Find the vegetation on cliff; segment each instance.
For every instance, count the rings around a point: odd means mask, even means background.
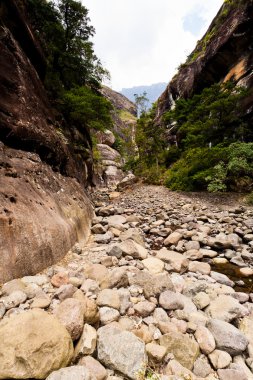
[[[232,82],[221,84],[215,84],[188,99],[179,99],[172,110],[164,114],[163,123],[158,126],[154,124],[155,107],[149,112],[142,114],[138,121],[137,134],[137,142],[139,149],[139,158],[134,160],[131,164],[136,173],[144,177],[148,183],[164,183],[173,190],[181,190],[192,191],[197,190],[222,191],[229,189],[245,190],[251,187],[253,174],[252,131],[242,115],[241,102],[247,93],[245,89],[235,86]]]
[[[82,5],[80,1],[70,0],[47,1],[45,0],[27,0],[28,10],[29,16],[33,27],[37,34],[47,60],[47,69],[44,83],[50,98],[57,109],[62,112],[69,125],[75,127],[80,130],[84,128],[88,129],[92,128],[101,129],[111,123],[110,114],[111,105],[99,92],[102,80],[108,73],[103,67],[94,52],[93,45],[90,39],[95,33],[94,28],[90,25],[90,21],[86,7]]]

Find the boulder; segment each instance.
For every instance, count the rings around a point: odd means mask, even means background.
[[[79,300],[72,298],[68,298],[61,303],[54,311],[55,315],[62,325],[66,328],[70,335],[73,340],[77,340],[80,336],[82,332],[84,323],[84,311],[81,303]]]
[[[136,285],[140,286],[143,290],[144,294],[146,298],[149,298],[153,296],[157,297],[161,293],[166,290],[174,290],[174,287],[172,283],[168,274],[167,273],[155,275],[150,274],[149,272],[141,271],[136,274],[129,274],[129,284],[132,285]]]
[[[249,343],[247,338],[242,332],[232,325],[226,322],[216,319],[212,319],[208,322],[207,326],[214,338],[216,343],[216,347],[221,350],[228,352],[232,356],[238,355],[244,351],[245,351]]]
[[[165,248],[163,248],[157,253],[156,257],[161,260],[170,265],[175,272],[181,273],[185,272],[188,268],[189,260],[185,258],[182,254],[179,253],[174,251],[170,251]]]
[[[91,326],[87,324],[85,324],[82,334],[75,348],[74,355],[74,362],[83,356],[88,355],[92,355],[94,352],[96,348],[97,334],[95,329]]]
[[[224,295],[219,295],[217,298],[210,302],[210,303],[206,310],[207,315],[214,319],[219,319],[224,321],[229,322],[236,318],[244,317],[245,316],[249,313],[247,309],[242,305],[239,302],[239,301],[234,298],[230,296]]]
[[[70,335],[55,317],[41,310],[34,310],[15,315],[8,319],[4,320],[0,323],[0,356],[1,360],[0,373],[0,379],[5,379],[9,378],[18,379],[44,379],[53,371],[68,365],[73,356],[73,344]]]
[[[147,363],[147,357],[145,349],[145,344],[132,333],[127,331],[122,331],[110,326],[106,326],[98,329],[98,341],[97,348],[98,360],[104,364],[105,366],[110,368],[133,380],[137,378],[138,373],[145,371]]]
[[[150,273],[154,274],[158,274],[162,272],[163,272],[164,266],[165,265],[163,261],[157,258],[154,257],[150,257],[142,261],[142,265],[143,264],[145,268],[147,268]]]
[[[107,376],[107,372],[105,368],[103,367],[101,363],[100,363],[91,356],[86,356],[79,360],[78,365],[85,367],[92,375],[96,380],[105,380]]]
[[[118,183],[117,188],[118,191],[121,191],[127,188],[133,186],[137,181],[138,183],[138,179],[132,172],[122,179],[120,183]]]
[[[134,240],[128,239],[119,244],[118,246],[122,251],[123,255],[126,256],[126,255],[131,256],[136,259],[142,259],[142,260],[147,258],[148,252],[143,246],[137,243]]]
[[[192,370],[195,361],[199,355],[199,346],[196,341],[183,334],[179,332],[172,332],[162,336],[160,339],[160,345],[166,347],[168,353],[172,353],[177,361],[183,366],[190,370]]]
[[[83,366],[71,366],[73,367],[63,368],[57,371],[52,372],[47,378],[46,380],[95,380],[95,377],[90,373],[88,369]]]
[[[120,308],[120,300],[119,295],[117,290],[113,289],[104,289],[98,294],[97,303],[98,306],[106,306],[119,310]]]

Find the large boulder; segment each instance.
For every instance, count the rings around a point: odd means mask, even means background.
[[[183,366],[188,369],[192,370],[194,363],[199,355],[200,354],[199,347],[197,342],[185,335],[179,332],[172,332],[162,336],[160,339],[160,345],[166,347],[168,353],[172,353],[177,361]]]
[[[0,324],[0,334],[1,338],[0,343],[0,379],[5,379],[9,378],[16,379],[44,379],[52,372],[68,365],[73,356],[73,344],[70,335],[55,317],[41,310],[33,310],[16,315],[4,320]]]
[[[120,191],[121,191],[132,186],[137,182],[138,182],[138,178],[132,173],[130,173],[125,177],[123,178],[121,182],[117,185],[117,190]]]
[[[114,143],[115,141],[115,137],[113,133],[109,130],[105,130],[103,131],[99,131],[96,133],[96,137],[99,144],[103,144],[107,145],[111,147]]]
[[[122,158],[119,152],[107,145],[103,144],[97,144],[97,149],[100,155],[101,160],[104,160],[115,161],[119,163],[123,162],[122,161]]]
[[[248,345],[248,340],[242,332],[232,325],[226,322],[219,320],[215,319],[211,319],[208,323],[207,327],[208,327],[214,338],[216,343],[216,347],[221,350],[225,351],[232,356],[238,355],[245,351]]]
[[[147,357],[145,349],[145,344],[138,338],[134,334],[127,331],[122,331],[111,326],[106,326],[98,329],[98,342],[97,346],[98,360],[108,367],[118,372],[131,379],[135,380],[140,373],[144,370],[145,371],[147,363]]]
[[[224,321],[229,322],[236,318],[244,317],[245,316],[249,313],[247,309],[239,303],[239,301],[234,298],[230,296],[224,295],[219,295],[215,300],[211,301],[209,306],[207,307],[206,311],[207,315],[214,319],[219,319]]]

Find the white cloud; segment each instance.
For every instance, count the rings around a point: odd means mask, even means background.
[[[177,0],[81,0],[88,9],[92,24],[96,30],[94,41],[96,54],[110,72],[112,77],[111,86],[118,91],[123,87],[131,87],[137,85],[143,85],[161,82],[169,82],[180,63],[184,62],[187,56],[193,49],[197,41],[204,33],[224,0]],[[184,22],[187,17],[188,24],[194,25],[194,21],[201,28],[198,33],[197,27],[193,28],[185,28]],[[198,22],[203,18],[203,26]],[[192,17],[191,23],[189,23],[189,17]]]

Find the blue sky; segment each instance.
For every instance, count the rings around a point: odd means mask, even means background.
[[[121,88],[142,85],[147,85],[159,82],[168,82],[176,72],[177,67],[184,62],[195,46],[197,41],[203,35],[222,4],[224,0],[94,0],[81,0],[88,9],[92,24],[96,30],[96,34],[94,38],[95,52],[105,66],[111,73],[111,81],[109,85],[118,92]]]

